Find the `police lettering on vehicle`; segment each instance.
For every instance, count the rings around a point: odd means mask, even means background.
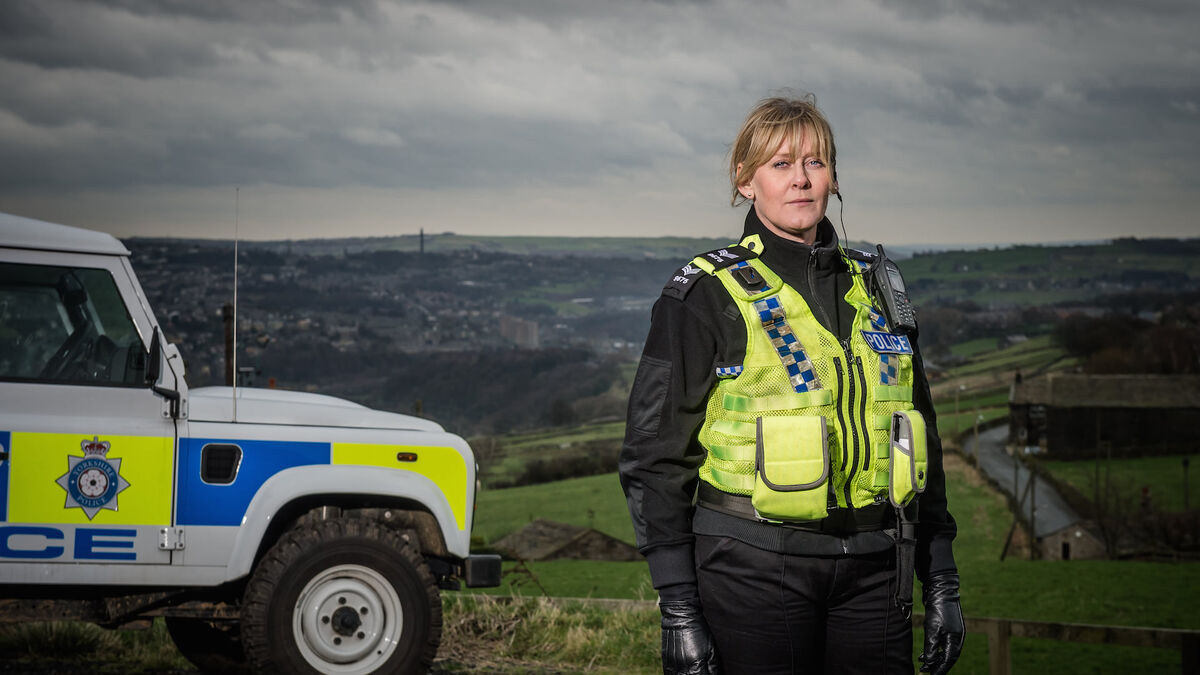
[[[136,529],[126,528],[59,527],[32,525],[0,525],[0,559],[6,558],[25,560],[52,560],[60,558],[79,560],[120,561],[135,561],[137,557],[135,550]],[[68,543],[72,550],[68,554]]]
[[[118,511],[117,495],[131,485],[120,474],[121,458],[107,458],[111,444],[94,436],[93,440],[82,439],[81,446],[84,453],[83,458],[68,454],[68,471],[55,481],[67,493],[64,508],[81,508],[90,521],[102,509]]]
[[[860,331],[868,346],[877,353],[913,355],[913,351],[909,339],[905,336],[885,332],[869,331]]]

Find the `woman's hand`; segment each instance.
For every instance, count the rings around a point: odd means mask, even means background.
[[[714,644],[698,600],[660,601],[660,610],[662,617],[662,655],[664,675],[719,675],[720,671],[717,662]]]
[[[946,675],[958,659],[963,645],[965,630],[959,600],[959,576],[955,573],[941,573],[930,577],[923,585],[925,643],[924,652],[919,658],[922,663],[921,672],[930,672],[934,675]]]

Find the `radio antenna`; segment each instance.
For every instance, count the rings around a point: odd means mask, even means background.
[[[240,185],[235,190],[235,226],[233,280],[233,311],[232,352],[233,371],[232,422],[237,423],[237,382],[238,378],[237,359],[237,309],[238,251],[240,204]]]

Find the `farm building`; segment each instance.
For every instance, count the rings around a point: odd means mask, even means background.
[[[505,558],[534,561],[566,559],[624,561],[641,560],[641,554],[632,545],[591,528],[587,528],[539,518],[494,543],[493,548]]]
[[[1014,383],[1010,397],[1009,443],[1019,446],[1040,446],[1048,457],[1056,459],[1095,458],[1100,451],[1115,457],[1193,452],[1200,444],[1200,424],[1195,423],[1200,415],[1200,375],[1111,375],[1052,374]]]

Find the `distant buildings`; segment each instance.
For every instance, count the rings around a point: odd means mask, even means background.
[[[537,322],[522,319],[505,314],[499,316],[499,331],[501,336],[519,347],[529,349],[539,349],[539,331]]]

